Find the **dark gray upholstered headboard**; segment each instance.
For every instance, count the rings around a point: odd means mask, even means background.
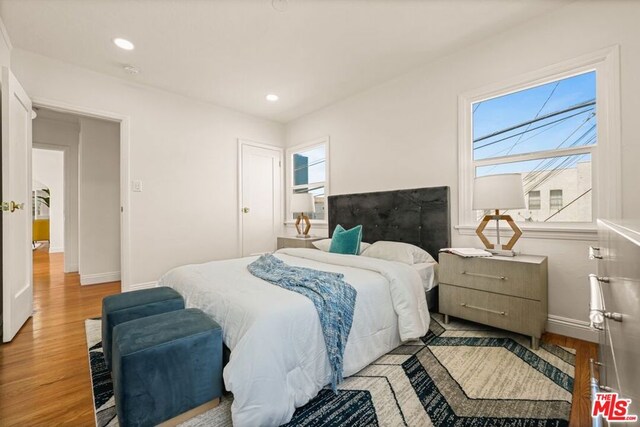
[[[377,192],[328,196],[328,207],[329,237],[338,223],[347,229],[361,224],[363,228],[363,241],[371,243],[382,240],[411,243],[426,250],[437,260],[440,248],[451,247],[449,186]]]

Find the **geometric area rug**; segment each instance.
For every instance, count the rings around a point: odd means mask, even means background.
[[[324,389],[306,405],[297,409],[289,426],[519,426],[569,426],[574,379],[575,350],[541,342],[539,350],[530,350],[527,337],[456,319],[445,325],[440,314],[433,314],[428,334],[418,340],[405,343],[342,382],[337,396],[329,389]],[[111,378],[105,367],[100,338],[100,319],[88,319],[86,328],[97,427],[117,425]],[[223,398],[219,406],[186,422],[182,426],[231,426],[230,408],[233,398],[229,395]]]

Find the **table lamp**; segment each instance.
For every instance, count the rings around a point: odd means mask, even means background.
[[[298,234],[297,237],[308,238],[310,237],[309,232],[311,225],[309,218],[305,213],[311,212],[315,212],[314,196],[310,193],[296,193],[291,196],[291,204],[290,209],[292,213],[298,213],[297,219],[295,225]],[[306,225],[303,232],[301,229],[301,223],[303,220]]]
[[[512,209],[521,209],[526,208],[521,173],[493,175],[478,177],[474,181],[473,204],[473,210],[495,210],[495,215],[485,215],[475,232],[489,251],[497,255],[514,256],[513,247],[522,234],[510,215],[501,215],[499,210]],[[506,244],[500,245],[500,220],[505,220],[513,230],[514,234]],[[497,241],[495,245],[490,242],[482,232],[491,220],[496,220]]]

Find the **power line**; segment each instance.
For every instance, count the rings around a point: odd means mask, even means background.
[[[551,167],[559,158],[552,158],[550,159],[541,159],[539,163],[524,177],[525,184],[530,184],[530,190],[535,188],[552,176],[551,173],[560,167],[565,165],[564,161],[559,165],[553,169],[539,182],[531,184],[531,182]],[[554,149],[558,149],[567,141],[583,126],[592,118],[596,116],[594,114],[586,119],[559,144]],[[595,123],[568,147],[574,147],[596,128],[596,124]],[[589,143],[595,139],[595,135],[588,139],[583,145],[589,145]]]
[[[473,143],[479,142],[486,139],[514,130],[527,125],[553,117],[582,108],[590,106],[594,106],[596,104],[595,99],[578,104],[574,105],[565,109],[547,114],[531,120],[509,127],[478,138],[473,140]]]
[[[299,166],[301,167],[294,168],[294,172],[305,169],[308,169],[309,167],[323,163],[327,160],[325,159],[318,159],[320,160],[313,161],[305,165]]]
[[[546,127],[555,123],[557,123],[568,119],[585,113],[593,110],[593,108],[587,110],[579,112],[569,116],[544,124],[517,134],[511,135],[507,137],[494,141],[485,144],[474,148],[474,150],[480,149],[489,146],[525,133],[529,132]],[[503,133],[506,131],[502,131],[499,133]]]
[[[590,188],[577,197],[550,216],[546,218],[543,222],[547,222],[547,221],[555,216],[571,205],[578,200],[593,190]]]
[[[547,104],[555,92],[558,87],[560,83],[560,81],[558,81],[555,85],[547,98],[534,117],[534,119],[538,118],[540,114]],[[522,138],[524,134],[523,132],[516,141],[507,152],[505,155],[506,155],[510,154],[512,150],[516,147]],[[530,123],[525,130],[525,131],[529,129],[531,125]]]
[[[540,178],[538,182],[533,183],[528,186],[529,187],[527,191],[528,192],[538,187],[548,181],[552,178],[558,175],[564,170],[568,169],[576,164],[583,158],[588,154],[582,154],[576,158],[566,157],[562,160],[560,164],[556,166],[552,169],[544,171],[539,171],[535,177],[538,177],[545,172],[547,173]],[[553,161],[557,161],[562,158],[554,158]]]
[[[547,104],[555,92],[559,85],[561,81],[557,81],[550,93],[536,114],[535,113],[534,119],[538,118],[540,114]],[[503,156],[509,155],[512,151],[521,141],[524,135],[529,129],[532,125],[530,123],[525,130],[525,132],[521,133],[518,138],[510,148],[506,152]],[[491,168],[486,172],[491,172],[498,165],[493,165],[495,166]],[[539,134],[551,128],[547,128],[538,133]],[[551,127],[555,127],[558,123],[557,123]],[[498,153],[501,153],[505,150],[502,150]],[[525,141],[529,139],[528,137]]]

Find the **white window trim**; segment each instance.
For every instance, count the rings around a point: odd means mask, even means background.
[[[596,219],[601,218],[616,218],[621,216],[621,196],[620,85],[620,49],[618,45],[588,54],[511,79],[462,94],[458,98],[458,173],[458,225],[455,227],[461,235],[474,235],[477,225],[471,208],[474,176],[472,145],[472,104],[484,100],[534,87],[550,82],[595,70],[596,74],[596,94],[598,117],[597,137],[599,142],[593,149],[592,174],[594,193],[593,204],[594,220],[589,223],[555,223],[535,224],[519,223],[525,238],[542,238],[580,240],[594,240],[597,236]],[[544,152],[530,154],[535,157],[544,156]],[[485,230],[487,234],[492,235],[492,230]],[[557,150],[558,155],[562,155],[562,150]]]
[[[285,161],[286,167],[286,184],[285,188],[286,192],[286,199],[284,224],[289,226],[294,224],[296,221],[290,218],[291,213],[289,208],[291,196],[293,189],[293,178],[291,170],[291,158],[293,153],[306,150],[316,146],[324,144],[326,156],[325,163],[325,179],[324,183],[325,191],[325,199],[330,195],[330,139],[328,135],[323,137],[312,140],[287,148]],[[310,222],[323,228],[328,227],[328,219],[322,220],[311,219]]]

